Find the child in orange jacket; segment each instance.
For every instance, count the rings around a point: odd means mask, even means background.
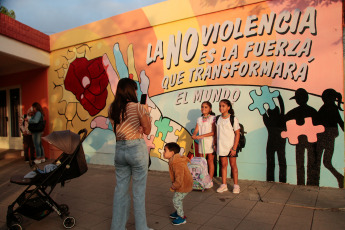
[[[183,211],[183,200],[188,193],[192,191],[193,179],[187,165],[190,160],[186,156],[182,156],[179,154],[180,150],[180,146],[176,143],[171,142],[166,144],[164,148],[164,158],[169,160],[169,171],[172,184],[169,191],[175,192],[173,198],[173,203],[176,210],[174,213],[170,214],[170,218],[173,218],[172,224],[175,225],[186,224],[186,218]]]

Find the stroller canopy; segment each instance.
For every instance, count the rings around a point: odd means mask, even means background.
[[[48,135],[44,137],[41,138],[64,152],[68,154],[73,154],[77,147],[80,142],[80,135],[77,134],[68,130],[65,130],[61,131],[54,131]]]

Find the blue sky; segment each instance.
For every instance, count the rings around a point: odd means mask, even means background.
[[[46,34],[52,34],[103,19],[116,15],[160,2],[165,0],[0,0],[1,4],[10,10],[14,10],[16,14],[16,20],[17,20]]]

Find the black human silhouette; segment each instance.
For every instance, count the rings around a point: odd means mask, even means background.
[[[307,185],[315,185],[317,184],[315,180],[315,175],[313,175],[313,170],[315,162],[316,143],[312,143],[308,142],[306,135],[299,135],[298,138],[298,142],[296,145],[296,158],[297,180],[297,185],[305,185],[305,168],[304,166],[305,150],[307,150]],[[295,96],[289,99],[295,99],[298,106],[287,113],[285,117],[286,121],[290,120],[295,119],[298,126],[303,125],[306,117],[311,117],[314,125],[317,113],[317,111],[307,104],[309,98],[308,93],[304,88],[300,88],[295,91]]]
[[[277,152],[278,161],[279,167],[279,182],[286,183],[286,172],[287,170],[285,153],[286,139],[281,137],[281,132],[286,130],[286,124],[284,118],[285,109],[283,100],[280,94],[278,97],[279,107],[276,106],[273,110],[269,109],[263,116],[263,120],[268,132],[268,136],[266,150],[267,165],[266,176],[266,181],[275,181],[274,170],[275,172],[275,152]]]
[[[326,168],[335,176],[338,182],[339,187],[342,188],[344,187],[344,176],[335,169],[332,164],[332,158],[334,153],[334,149],[335,139],[339,134],[338,129],[338,124],[344,132],[344,122],[340,115],[339,110],[343,111],[340,106],[342,98],[342,95],[333,89],[326,89],[322,94],[322,99],[324,103],[321,107],[318,112],[317,119],[317,123],[323,125],[325,128],[325,132],[318,134],[318,138],[316,156],[315,166],[315,170],[317,185],[319,185],[321,160],[323,154],[323,163]],[[338,105],[334,104],[338,100]]]

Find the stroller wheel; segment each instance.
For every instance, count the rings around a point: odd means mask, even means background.
[[[68,214],[69,209],[68,205],[64,204],[61,204],[60,207],[61,211],[63,214],[67,214],[68,216],[67,212]]]
[[[70,217],[66,217],[63,222],[63,226],[68,229],[73,228],[75,225],[76,221],[74,217],[68,216]]]
[[[15,224],[11,225],[9,229],[12,230],[22,230],[23,229],[21,225],[19,224]]]
[[[13,220],[12,218],[13,223],[18,224],[20,224],[18,225],[22,224],[23,220],[23,217],[19,214],[15,213],[17,214],[13,214]]]

